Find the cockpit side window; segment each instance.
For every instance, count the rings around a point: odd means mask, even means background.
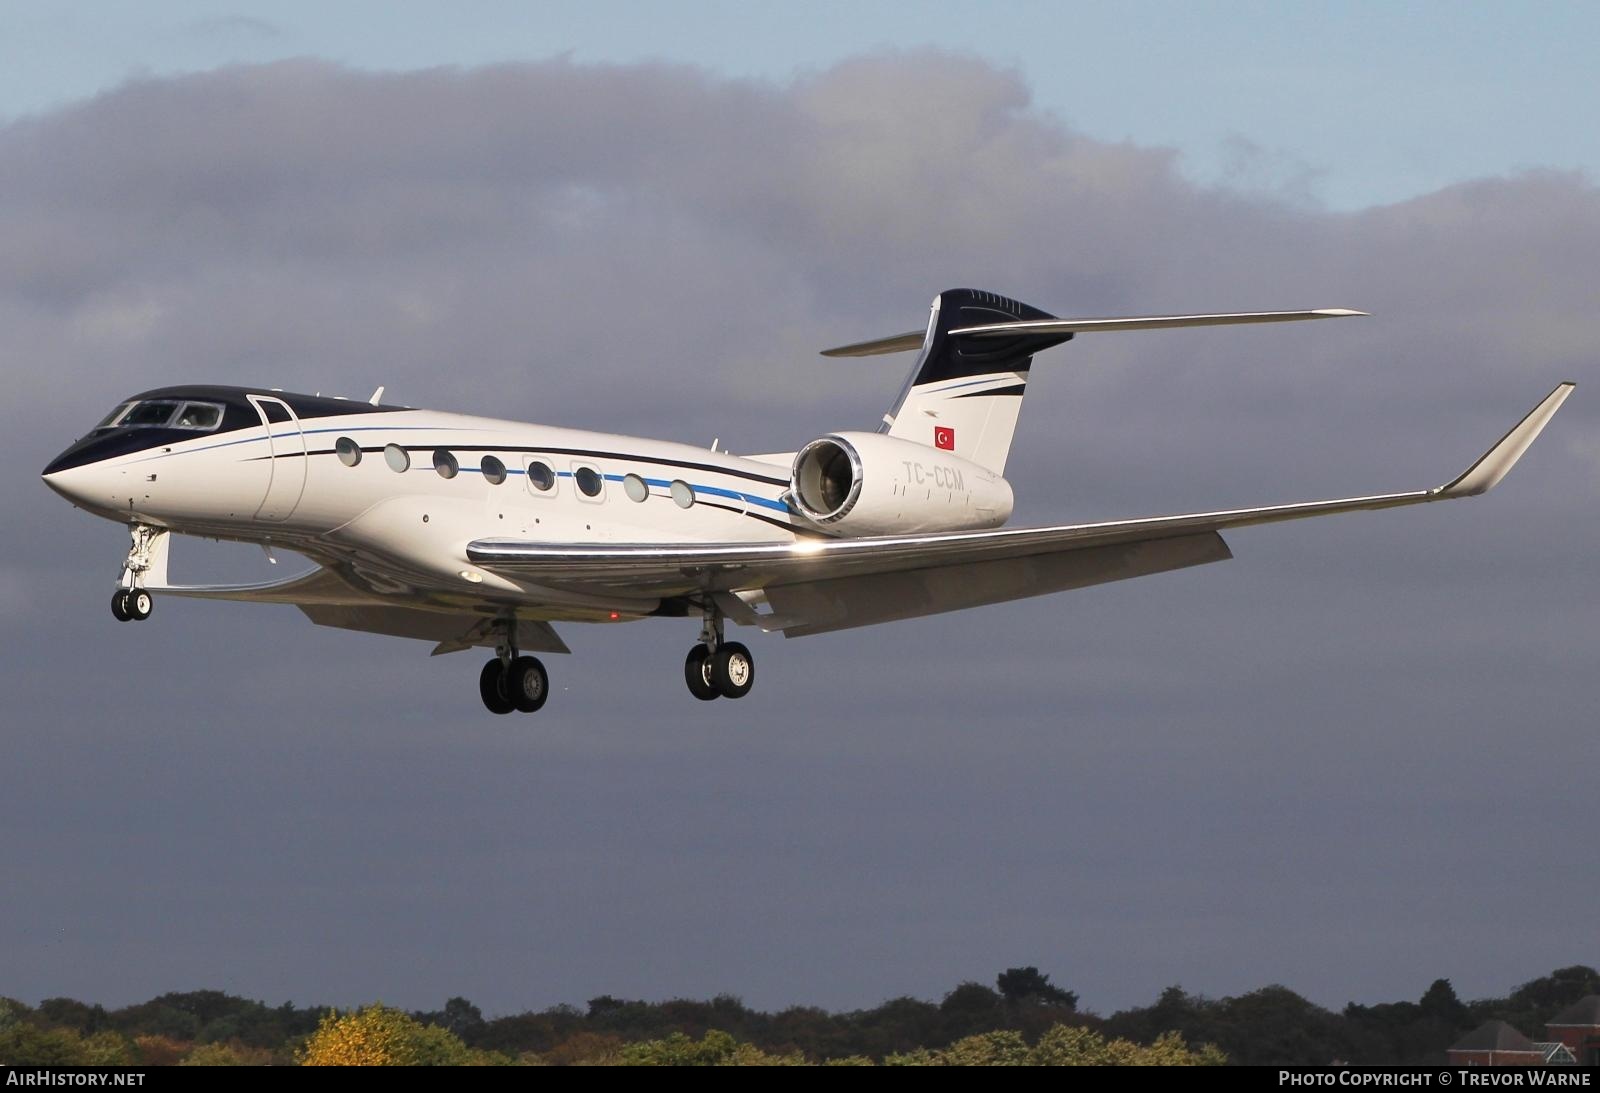
[[[221,421],[223,409],[220,405],[208,403],[186,402],[172,423],[172,427],[202,431],[215,430]]]
[[[178,408],[179,403],[170,401],[147,401],[134,404],[122,418],[116,422],[117,427],[164,426],[171,420]]]

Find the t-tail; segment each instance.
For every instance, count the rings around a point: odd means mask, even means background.
[[[925,332],[916,331],[823,351],[826,356],[865,356],[919,349],[919,355],[894,407],[883,417],[882,433],[945,450],[1003,475],[1035,354],[1069,340],[1078,332],[1150,329],[1288,321],[1361,315],[1365,312],[1340,309],[1076,319],[1059,319],[1039,309],[992,292],[952,288],[935,297]]]

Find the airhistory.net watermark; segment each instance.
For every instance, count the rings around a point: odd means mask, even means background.
[[[12,1068],[5,1071],[5,1083],[6,1087],[90,1087],[143,1086],[146,1074],[141,1072],[84,1071],[47,1069]]]

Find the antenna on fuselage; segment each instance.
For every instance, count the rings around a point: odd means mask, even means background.
[[[378,386],[369,400],[370,405],[379,405],[381,398],[385,390],[385,385]]]

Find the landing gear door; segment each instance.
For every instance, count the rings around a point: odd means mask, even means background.
[[[268,485],[262,502],[255,514],[256,519],[266,521],[282,521],[288,519],[298,504],[304,491],[308,461],[305,442],[300,421],[284,400],[266,395],[248,395],[248,400],[255,407],[267,432],[270,455]]]

